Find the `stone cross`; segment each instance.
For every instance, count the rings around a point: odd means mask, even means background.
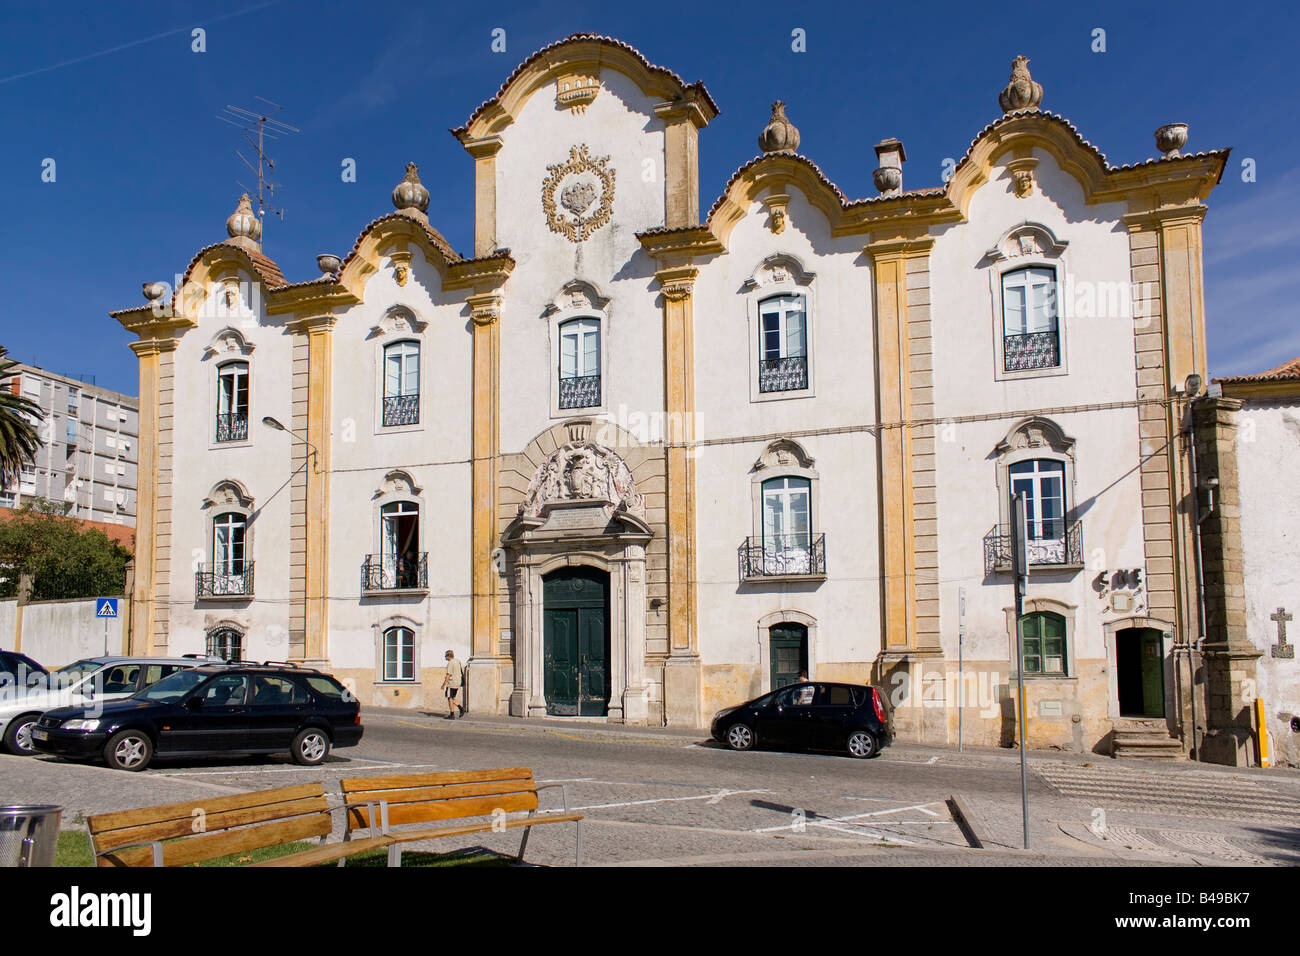
[[[1271,654],[1274,658],[1289,659],[1294,659],[1294,645],[1287,645],[1286,634],[1286,623],[1293,619],[1293,615],[1286,612],[1285,608],[1280,607],[1269,618],[1277,623],[1278,635],[1278,643],[1271,648]]]

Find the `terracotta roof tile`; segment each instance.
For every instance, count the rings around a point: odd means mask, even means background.
[[[676,73],[664,67],[651,64],[641,52],[629,44],[616,38],[597,34],[575,33],[540,49],[525,59],[502,84],[495,95],[477,108],[463,126],[453,129],[452,133],[458,137],[466,133],[468,129],[489,107],[498,102],[515,80],[532,64],[539,59],[565,45],[580,42],[598,42],[619,48],[633,54],[648,71],[671,79],[685,90],[699,92],[714,110],[715,114],[720,113],[720,109],[701,81],[688,84]]]
[[[1265,372],[1213,379],[1214,382],[1230,384],[1239,383],[1300,380],[1300,356]]]
[[[279,288],[287,284],[277,264],[259,251],[250,251],[230,240],[211,244],[199,250],[192,259],[184,272],[185,282],[188,280],[194,269],[205,255],[212,250],[225,246],[237,249],[248,257],[263,283],[269,289]]]
[[[454,250],[443,236],[428,223],[400,211],[396,211],[373,220],[362,229],[349,253],[344,257],[340,272],[355,258],[363,241],[372,230],[383,223],[398,219],[415,223],[423,228],[431,243],[441,251],[449,262],[461,261],[462,257]]]

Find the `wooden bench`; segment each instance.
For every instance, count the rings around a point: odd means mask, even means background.
[[[387,838],[393,841],[388,850],[390,866],[401,866],[401,843],[521,828],[524,832],[516,859],[522,863],[532,826],[571,822],[575,824],[576,866],[582,866],[582,815],[569,813],[568,786],[559,784],[537,785],[529,768],[483,770],[343,779],[341,785],[347,820],[344,840],[350,840],[355,831],[368,830],[373,840]],[[539,814],[539,791],[552,788],[563,791],[563,812]],[[464,821],[447,825],[402,830],[393,828],[447,821]],[[525,812],[526,816],[511,817],[507,814]],[[487,816],[487,821],[467,822]]]
[[[95,815],[87,819],[91,848],[97,866],[153,867],[186,865],[318,837],[321,846],[265,861],[257,865],[306,866],[337,860],[388,845],[394,841],[384,836],[325,845],[332,830],[332,812],[321,783],[317,783]]]

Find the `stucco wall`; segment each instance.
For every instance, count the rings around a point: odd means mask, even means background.
[[[1279,759],[1292,766],[1300,766],[1300,734],[1291,729],[1291,719],[1300,714],[1300,659],[1273,658],[1271,648],[1278,643],[1278,625],[1270,618],[1282,606],[1296,618],[1286,623],[1288,644],[1300,643],[1300,510],[1300,491],[1296,483],[1295,453],[1300,436],[1300,402],[1291,400],[1271,402],[1250,401],[1238,413],[1238,476],[1240,493],[1247,634],[1252,644],[1263,653],[1257,666],[1258,695],[1264,699],[1272,748]]]
[[[118,600],[119,616],[116,620],[96,618],[96,598],[82,600],[37,602],[23,606],[21,651],[48,669],[54,669],[84,658],[124,653],[128,603],[124,598]],[[7,633],[11,635],[5,647],[13,647],[11,626]],[[14,602],[4,602],[12,609]]]

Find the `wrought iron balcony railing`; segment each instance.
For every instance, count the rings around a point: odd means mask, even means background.
[[[559,382],[559,407],[563,409],[593,407],[601,405],[601,375],[595,375],[572,377],[560,377]]]
[[[826,570],[824,534],[798,534],[746,538],[738,550],[739,577],[742,582],[771,577],[825,577]]]
[[[427,565],[427,552],[412,552],[401,555],[367,555],[361,567],[361,586],[363,594],[368,593],[402,590],[424,590],[428,588]]]
[[[792,356],[772,359],[761,359],[759,363],[759,392],[774,392],[806,389],[808,385],[808,365],[806,356]]]
[[[1059,335],[1056,330],[1029,333],[1005,336],[1003,352],[1005,372],[1057,367],[1060,366]]]
[[[1045,527],[1044,532],[1055,531],[1040,538],[1031,538],[1028,542],[1028,562],[1030,566],[1054,566],[1063,568],[1082,567],[1084,563],[1081,522],[1077,522],[1067,529],[1063,521],[1057,521],[1052,529]],[[1006,526],[994,526],[984,537],[985,574],[1012,570],[1012,542],[1010,528]]]
[[[397,396],[385,396],[383,400],[383,427],[419,424],[419,393],[414,394]]]
[[[240,441],[246,440],[248,436],[248,417],[246,412],[236,414],[218,414],[216,422],[216,438],[217,442]]]
[[[208,571],[201,565],[195,574],[195,590],[197,598],[234,597],[251,597],[254,593],[254,563],[250,561],[242,563],[242,569],[237,566],[231,568]]]

